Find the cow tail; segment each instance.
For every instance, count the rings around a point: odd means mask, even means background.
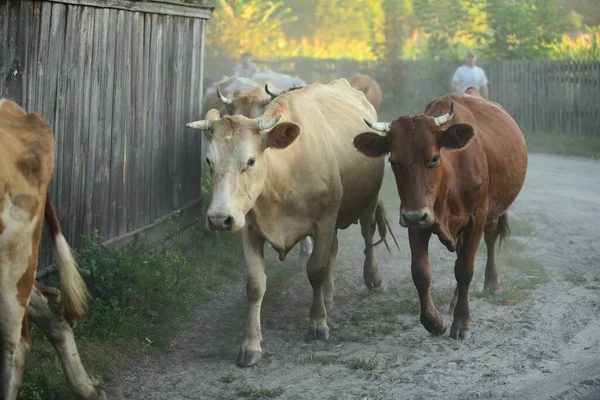
[[[382,200],[378,198],[378,202],[375,211],[375,220],[378,231],[380,238],[381,239],[372,245],[375,246],[383,242],[390,253],[392,253],[387,241],[387,234],[388,230],[394,241],[399,251],[401,251],[390,224],[390,218],[386,211]]]
[[[46,197],[45,212],[45,217],[49,226],[50,232],[56,255],[59,272],[61,287],[61,302],[64,316],[68,322],[72,325],[85,316],[87,305],[86,305],[89,294],[85,283],[79,272],[78,267],[70,247],[62,233],[59,221],[57,217],[56,212],[49,195]]]
[[[499,248],[501,248],[503,243],[508,238],[510,234],[510,230],[508,222],[508,217],[507,213],[504,213],[498,218],[497,229],[499,240],[500,238]]]

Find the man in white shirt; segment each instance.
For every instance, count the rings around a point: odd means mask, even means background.
[[[487,99],[489,98],[488,84],[488,80],[486,75],[482,68],[476,66],[476,55],[472,52],[467,52],[466,64],[457,68],[452,79],[452,87],[460,92],[464,92],[468,87],[472,86],[477,88],[483,97]]]
[[[234,70],[236,76],[250,79],[258,71],[258,67],[251,60],[251,54],[247,52],[241,55],[241,59],[239,64],[237,64]]]

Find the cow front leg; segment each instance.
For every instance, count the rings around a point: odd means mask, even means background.
[[[312,237],[308,236],[306,237],[300,241],[299,263],[304,264],[307,262],[313,250],[313,246]]]
[[[433,334],[438,335],[445,333],[446,329],[442,315],[435,307],[430,293],[431,281],[431,269],[428,254],[428,245],[431,235],[431,231],[427,230],[421,230],[417,228],[409,228],[409,239],[411,251],[411,274],[419,296],[421,312],[420,321],[427,331]]]
[[[327,277],[324,283],[324,294],[326,309],[327,311],[331,311],[334,306],[334,294],[335,290],[334,275],[334,266],[338,251],[338,243],[337,230],[334,235],[334,236],[328,258],[327,265],[328,270]]]
[[[364,240],[365,245],[365,249],[364,251],[365,257],[363,269],[363,279],[366,287],[370,290],[379,288],[383,284],[374,253],[373,240],[376,228],[375,211],[379,206],[376,200],[365,212],[360,218],[361,234]]]
[[[331,249],[335,234],[335,220],[328,220],[317,223],[314,238],[314,249],[307,264],[307,272],[308,278],[313,290],[313,300],[310,312],[310,324],[308,334],[310,338],[318,340],[327,340],[329,337],[329,330],[326,320],[326,310],[324,302],[323,285],[329,274],[329,261]]]
[[[260,314],[262,302],[266,288],[266,279],[264,259],[264,247],[265,239],[255,230],[250,225],[243,230],[242,237],[243,251],[248,270],[247,283],[248,317],[245,335],[236,362],[238,366],[247,367],[254,365],[262,356],[262,352],[261,345],[262,337],[260,321]]]
[[[457,250],[457,259],[455,265],[455,277],[457,281],[458,294],[456,304],[454,311],[454,318],[450,332],[450,337],[463,340],[469,339],[471,334],[469,303],[469,295],[468,291],[474,273],[475,259],[477,249],[483,234],[484,218],[479,217],[475,220],[471,220],[465,228],[463,232],[463,246]]]
[[[60,311],[60,290],[46,287],[40,283],[36,282],[32,292],[28,310],[31,320],[43,331],[57,352],[70,389],[78,398],[89,400],[103,399],[107,398],[102,390],[95,387],[99,383],[90,379],[81,361],[76,344],[72,328]]]

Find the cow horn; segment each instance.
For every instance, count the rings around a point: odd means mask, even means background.
[[[267,93],[273,98],[275,98],[281,95],[282,93],[283,92],[269,89],[268,84],[265,84],[265,89],[266,93]]]
[[[256,125],[258,130],[264,130],[269,129],[276,125],[279,120],[281,117],[281,115],[277,115],[279,116],[270,119],[264,120],[258,120],[256,121]]]
[[[370,122],[369,120],[365,119],[364,118],[365,123],[371,128],[378,131],[386,133],[389,133],[391,130],[391,123],[383,122]]]
[[[232,105],[232,100],[222,94],[218,85],[217,86],[217,92],[219,100],[224,104],[230,105],[231,103]]]
[[[200,121],[191,122],[186,124],[186,126],[191,128],[193,129],[206,130],[210,130],[210,128],[212,120],[198,120]]]
[[[440,126],[446,123],[452,119],[453,115],[454,102],[452,100],[451,103],[450,108],[448,113],[441,116],[435,117],[434,116],[434,121],[437,126]]]

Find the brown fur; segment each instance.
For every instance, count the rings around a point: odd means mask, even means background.
[[[368,101],[372,104],[377,112],[381,108],[382,98],[382,94],[381,89],[378,83],[371,77],[367,75],[359,73],[355,73],[347,79],[352,87],[363,92],[367,98]]]
[[[430,293],[431,274],[427,249],[430,235],[434,233],[449,250],[458,252],[455,270],[458,287],[457,301],[451,333],[452,337],[464,339],[470,335],[470,319],[468,303],[468,288],[473,275],[475,254],[484,230],[488,253],[485,288],[492,290],[497,286],[497,276],[493,252],[496,239],[507,237],[508,229],[505,213],[523,187],[527,166],[527,149],[522,133],[512,118],[498,105],[479,96],[452,94],[435,99],[426,108],[425,114],[414,117],[402,117],[392,122],[390,133],[385,137],[370,133],[361,134],[355,140],[355,146],[366,155],[373,156],[389,153],[401,201],[401,217],[416,213],[421,218],[418,223],[408,223],[412,257],[412,274],[421,302],[421,321],[427,330],[440,335],[445,329],[442,317],[433,304]],[[455,117],[441,127],[435,126],[433,118],[447,113],[453,100]],[[437,164],[433,161],[438,155],[440,160]]]

